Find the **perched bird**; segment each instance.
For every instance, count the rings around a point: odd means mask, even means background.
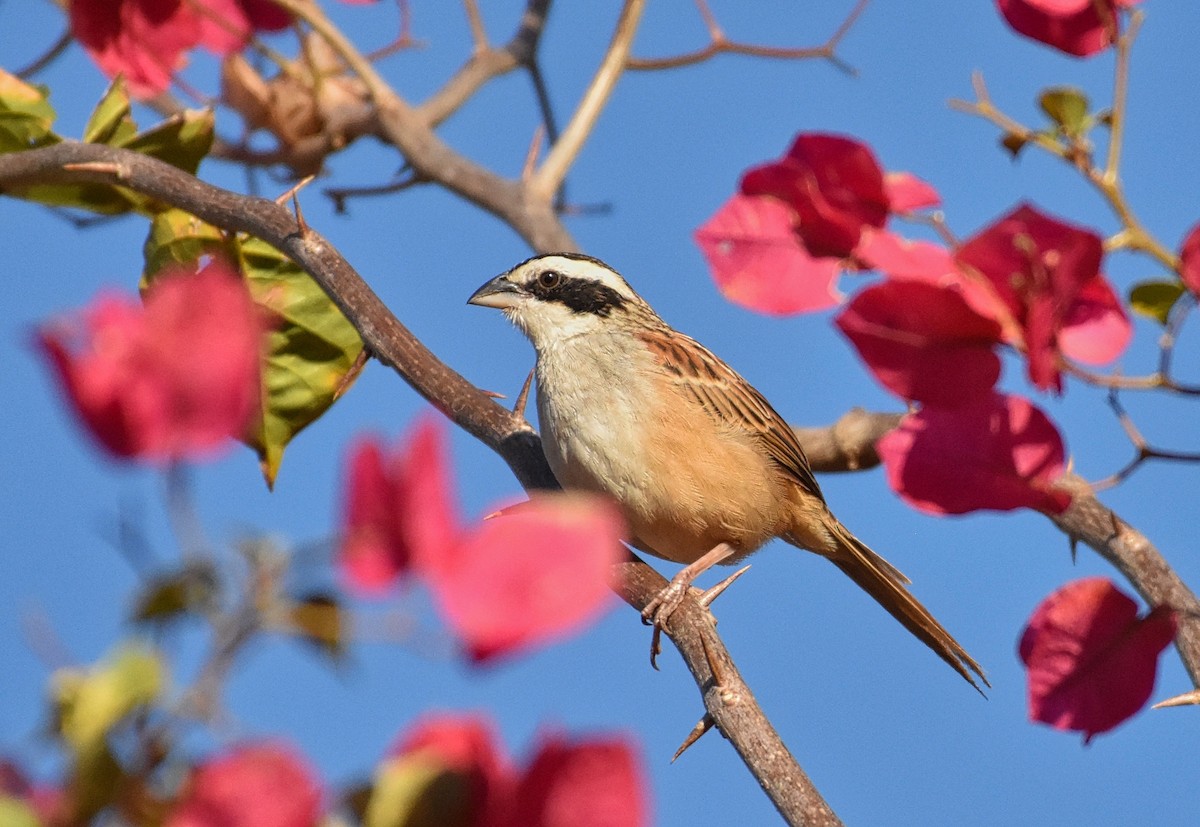
[[[711,566],[736,562],[776,537],[829,559],[977,689],[973,674],[987,683],[979,665],[907,590],[908,578],[854,536],[831,513],[794,431],[754,387],[700,343],[668,326],[616,271],[596,258],[564,253],[536,256],[482,285],[468,303],[500,309],[530,340],[536,351],[537,406],[545,457],[561,486],[611,495],[623,510],[635,548],[686,565],[643,614],[659,629],[679,603],[693,580]]]

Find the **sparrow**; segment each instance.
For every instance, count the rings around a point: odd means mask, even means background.
[[[617,501],[629,526],[631,546],[685,566],[642,614],[659,631],[696,578],[715,564],[734,564],[775,538],[827,558],[977,689],[976,677],[989,685],[980,666],[908,590],[909,579],[855,536],[832,514],[794,431],[758,390],[702,344],[668,326],[613,268],[596,258],[571,252],[534,256],[484,284],[468,300],[470,304],[498,309],[529,338],[536,352],[537,409],[544,454],[558,482],[565,488],[600,493]]]

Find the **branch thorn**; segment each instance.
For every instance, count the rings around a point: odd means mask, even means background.
[[[680,746],[671,758],[671,763],[673,763],[691,746],[710,730],[715,727],[715,720],[707,711],[700,720],[693,728]]]
[[[703,592],[698,601],[703,608],[708,609],[712,603],[718,597],[735,581],[748,571],[751,566],[748,564],[735,572],[720,582]]]

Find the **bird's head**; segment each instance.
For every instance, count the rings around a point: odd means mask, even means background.
[[[558,253],[533,257],[484,284],[467,300],[471,304],[500,309],[539,348],[571,337],[611,329],[613,321],[634,312],[644,312],[650,309],[617,272],[598,259],[574,253]]]

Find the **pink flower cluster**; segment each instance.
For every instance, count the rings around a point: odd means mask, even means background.
[[[237,53],[243,49],[256,31],[278,31],[291,24],[291,15],[271,0],[71,0],[69,7],[72,32],[103,71],[110,76],[123,75],[132,95],[142,98],[152,97],[169,89],[173,73],[183,66],[187,52],[199,46],[221,56]],[[343,0],[349,3],[375,2],[371,0]]]
[[[429,415],[418,422],[400,446],[390,452],[374,437],[363,438],[352,448],[347,465],[339,565],[347,582],[360,591],[377,594],[415,575],[431,589],[446,620],[456,630],[474,661],[485,661],[577,629],[596,616],[611,601],[610,570],[621,557],[624,525],[614,503],[584,494],[542,494],[472,525],[463,524],[457,507],[442,421]]]

